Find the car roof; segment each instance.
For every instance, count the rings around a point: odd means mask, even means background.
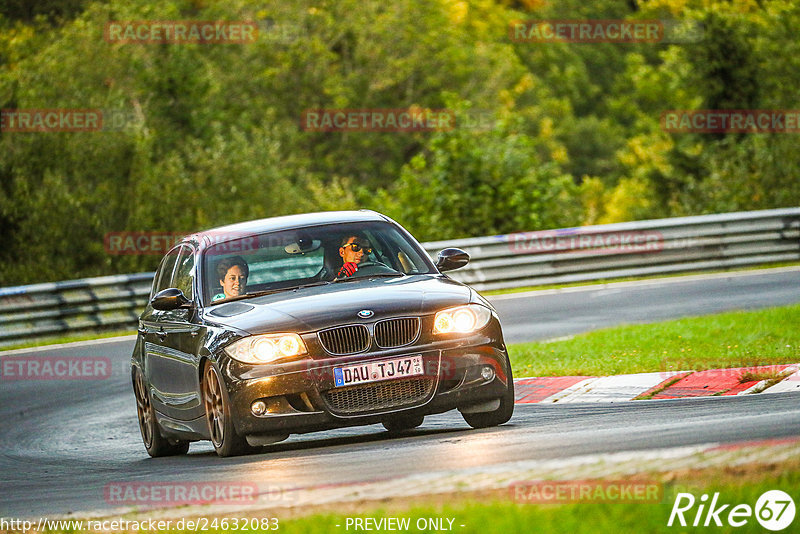
[[[358,222],[389,222],[388,218],[377,212],[370,210],[352,210],[348,211],[339,211],[317,212],[282,216],[249,221],[218,227],[195,233],[184,238],[182,242],[195,242],[203,248],[208,245],[226,241],[225,236],[230,233],[231,239],[268,232],[278,231],[325,224],[336,224]]]

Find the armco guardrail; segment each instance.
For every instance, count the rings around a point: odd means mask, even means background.
[[[426,249],[434,259],[439,250],[448,247],[461,247],[471,255],[471,261],[467,266],[450,274],[453,278],[470,284],[478,290],[488,290],[625,277],[750,266],[768,263],[800,260],[800,208],[781,209],[654,220],[531,232],[425,243]],[[45,337],[67,333],[113,328],[135,328],[137,316],[144,307],[150,289],[153,272],[5,288],[0,289],[0,346],[26,339]]]
[[[71,332],[90,331],[113,328],[119,329],[136,328],[138,316],[146,304],[152,284],[153,272],[139,274],[111,276],[62,282],[0,288],[0,345],[6,345],[30,338],[44,338]]]
[[[426,250],[435,251],[448,246],[463,248],[472,258],[468,265],[452,274],[453,278],[471,285],[478,290],[493,290],[547,284],[567,283],[602,279],[750,266],[768,263],[800,260],[800,208],[781,209],[642,221],[583,227],[426,243]]]

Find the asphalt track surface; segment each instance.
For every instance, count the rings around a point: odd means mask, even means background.
[[[218,458],[208,442],[193,443],[188,456],[150,460],[141,444],[129,376],[129,360],[133,342],[126,340],[35,351],[38,356],[105,356],[112,360],[112,373],[108,379],[87,381],[0,381],[0,516],[10,518],[49,516],[114,508],[104,501],[104,486],[110,483],[200,481],[256,482],[286,488],[378,480],[405,475],[526,460],[566,458],[586,454],[660,449],[666,447],[800,436],[800,394],[792,393],[758,396],[649,401],[596,405],[518,405],[511,422],[498,428],[471,431],[457,412],[428,417],[421,428],[393,438],[378,425],[296,436],[265,449],[261,454],[225,459]],[[496,300],[509,342],[556,337],[625,322],[642,322],[735,309],[754,308],[800,302],[800,271],[678,282],[674,280],[611,288],[600,287],[534,296],[511,296]]]

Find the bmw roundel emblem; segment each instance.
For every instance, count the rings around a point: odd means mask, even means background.
[[[368,318],[372,317],[375,313],[371,310],[365,309],[358,312],[358,316],[362,318]]]

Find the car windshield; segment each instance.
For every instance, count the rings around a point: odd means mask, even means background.
[[[208,234],[213,243],[204,252],[203,280],[204,302],[209,304],[233,300],[264,293],[327,284],[335,281],[352,280],[383,276],[401,276],[436,272],[424,251],[393,225],[385,222],[371,222],[316,226],[284,231],[236,236]],[[342,271],[345,260],[343,254],[356,265],[355,272]]]

